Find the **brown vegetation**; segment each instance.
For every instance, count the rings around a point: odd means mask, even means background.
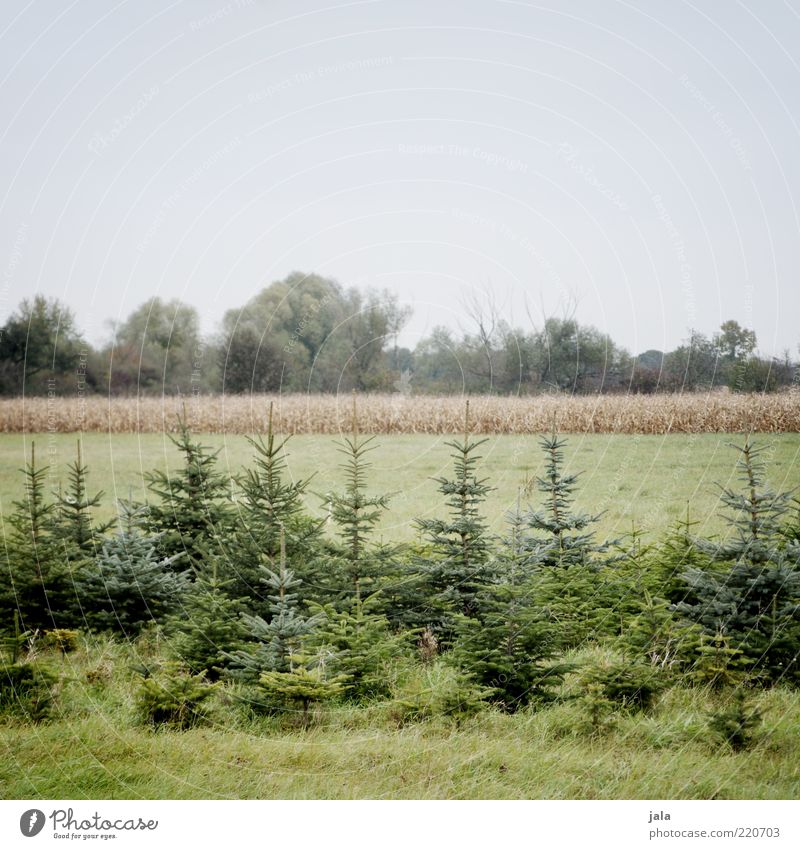
[[[471,416],[475,432],[516,434],[548,431],[555,425],[560,432],[629,433],[800,432],[800,394],[794,391],[774,395],[715,393],[652,395],[498,397],[472,397]],[[280,396],[252,395],[126,398],[32,398],[0,401],[0,432],[69,432],[88,431],[118,433],[176,431],[176,414],[184,410],[190,429],[199,432],[249,433],[264,430],[269,401],[275,401],[276,426],[284,433],[337,433],[350,427],[350,396],[292,394]],[[416,433],[435,434],[459,432],[463,425],[463,397],[406,396],[400,393],[392,395],[365,395],[359,399],[359,415],[363,431],[379,433]]]

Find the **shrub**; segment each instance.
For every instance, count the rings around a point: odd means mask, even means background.
[[[205,719],[206,702],[216,689],[217,685],[207,682],[204,674],[192,675],[175,663],[168,663],[154,670],[144,668],[137,670],[143,676],[137,697],[139,711],[143,720],[153,726],[171,726],[181,729],[190,728]]]
[[[588,692],[594,691],[612,703],[626,710],[647,710],[653,703],[656,697],[669,683],[666,671],[636,660],[612,662],[588,668],[583,674],[582,681]]]
[[[51,672],[36,663],[0,663],[0,714],[19,717],[32,722],[40,722],[50,717],[56,694],[57,677]]]
[[[485,707],[490,691],[477,686],[470,678],[451,666],[441,661],[435,661],[424,666],[412,666],[395,686],[390,709],[390,717],[399,724],[442,717],[453,719],[458,723],[478,713]]]
[[[741,751],[749,748],[755,739],[754,731],[759,727],[762,721],[762,714],[758,709],[748,710],[746,697],[744,691],[740,689],[735,692],[733,699],[725,708],[709,715],[708,722],[709,729],[723,741],[730,745],[734,751]]]
[[[77,650],[79,646],[79,631],[71,629],[53,629],[45,632],[44,640],[46,645],[57,650],[62,654],[66,654]]]

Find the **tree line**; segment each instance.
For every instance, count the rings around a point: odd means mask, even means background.
[[[421,394],[480,393],[504,394],[691,391],[725,386],[736,392],[771,392],[796,383],[798,366],[788,351],[780,358],[758,355],[756,334],[733,320],[725,321],[711,338],[694,331],[673,351],[648,350],[634,357],[594,326],[582,324],[569,312],[518,328],[501,318],[493,302],[465,304],[466,327],[458,331],[438,326],[412,349],[398,345],[398,339],[411,314],[392,292],[346,288],[332,279],[297,272],[263,289],[241,308],[226,312],[216,333],[204,337],[197,309],[180,301],[150,298],[119,323],[110,325],[108,342],[92,347],[82,335],[75,314],[58,301],[39,296],[24,300],[0,328],[0,395],[32,394],[77,395],[91,393],[119,395],[275,392],[413,392]]]
[[[556,432],[539,438],[545,461],[542,476],[524,482],[500,534],[490,533],[483,507],[492,482],[479,476],[481,440],[471,436],[468,405],[463,434],[451,440],[452,470],[433,481],[441,496],[438,515],[417,519],[418,541],[407,545],[386,544],[376,529],[392,498],[369,487],[369,455],[376,437],[359,434],[355,404],[351,433],[340,441],[345,484],[329,496],[330,528],[307,512],[304,501],[310,481],[291,478],[286,467],[287,440],[272,430],[250,439],[253,462],[233,480],[220,473],[217,455],[195,439],[184,423],[174,439],[183,460],[174,470],[147,474],[147,502],[122,501],[114,524],[98,523],[93,514],[103,495],[90,492],[80,446],[63,487],[48,496],[34,448],[24,471],[24,494],[9,517],[0,577],[0,631],[5,658],[0,661],[0,712],[35,722],[47,718],[58,690],[46,647],[65,653],[75,648],[83,633],[103,633],[142,649],[135,667],[137,702],[145,723],[184,727],[202,721],[206,705],[219,690],[250,714],[282,715],[306,725],[327,704],[387,705],[399,723],[440,715],[461,719],[491,706],[506,713],[535,708],[559,699],[565,675],[580,675],[577,692],[585,734],[598,735],[612,726],[620,711],[648,711],[666,687],[701,687],[730,696],[710,723],[734,749],[747,745],[758,718],[747,706],[747,694],[756,689],[800,684],[800,523],[792,493],[769,489],[762,451],[749,441],[738,447],[741,484],[721,491],[730,531],[721,540],[698,537],[690,513],[659,540],[646,544],[639,530],[617,540],[598,540],[593,529],[598,517],[575,509],[577,476],[564,471],[564,440]],[[580,662],[578,651],[596,646],[593,662]]]

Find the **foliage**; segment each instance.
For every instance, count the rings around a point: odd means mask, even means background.
[[[444,622],[451,611],[469,616],[476,612],[476,586],[487,578],[490,561],[490,536],[485,518],[481,515],[480,506],[492,489],[485,480],[477,478],[477,467],[481,458],[475,452],[486,440],[472,440],[469,435],[469,402],[466,403],[464,441],[447,441],[447,445],[453,449],[453,478],[439,477],[435,480],[449,510],[448,519],[416,519],[416,525],[431,546],[431,557],[419,560],[431,595],[432,619],[437,615]]]
[[[564,674],[571,668],[569,664],[555,661],[561,647],[558,630],[536,601],[530,585],[487,585],[476,596],[477,613],[474,617],[460,616],[457,622],[452,661],[490,693],[492,700],[502,705],[505,710],[512,712],[528,704],[553,699],[553,688],[561,683]]]
[[[589,688],[594,686],[598,695],[621,708],[629,711],[646,710],[651,707],[656,697],[671,681],[668,671],[637,660],[631,661],[612,661],[596,664],[585,669],[582,674],[583,686]]]
[[[308,724],[311,707],[331,701],[341,695],[347,679],[345,675],[329,676],[324,663],[318,658],[313,658],[306,654],[298,654],[292,658],[289,670],[285,672],[265,672],[261,674],[258,686],[267,699],[276,703],[286,710],[301,709],[302,724]]]
[[[388,507],[389,495],[367,496],[366,491],[366,474],[370,465],[365,459],[365,455],[374,448],[374,435],[366,438],[359,436],[355,394],[353,398],[352,431],[350,436],[343,438],[337,449],[347,458],[342,467],[345,473],[345,488],[343,492],[332,493],[329,497],[330,514],[340,533],[343,559],[355,599],[361,599],[363,583],[368,591],[385,570],[385,563],[392,552],[381,546],[371,545],[370,537],[384,510]]]
[[[476,684],[471,678],[452,665],[440,660],[421,666],[412,668],[395,684],[390,705],[390,716],[397,724],[443,718],[460,723],[478,713],[484,708],[490,692]]]
[[[273,425],[273,404],[270,403],[266,437],[246,438],[254,451],[253,463],[236,480],[239,490],[236,500],[236,519],[225,545],[230,561],[236,564],[235,573],[230,576],[232,593],[252,597],[251,608],[257,607],[264,568],[275,569],[282,550],[293,572],[308,582],[318,578],[321,541],[321,523],[310,519],[305,512],[303,500],[310,480],[287,480],[286,447],[289,437],[277,439]]]
[[[305,617],[300,614],[298,595],[295,591],[301,584],[286,564],[285,539],[281,530],[281,546],[280,563],[277,573],[262,565],[262,581],[272,592],[268,595],[270,616],[269,622],[257,615],[242,614],[243,629],[254,644],[229,654],[231,676],[245,682],[256,682],[263,671],[286,672],[290,666],[290,658],[300,650],[302,640],[316,625],[318,617]]]
[[[58,679],[53,673],[40,663],[29,661],[7,662],[3,660],[0,664],[0,715],[18,717],[31,722],[40,722],[49,718],[54,707]]]
[[[724,741],[735,751],[742,751],[750,747],[754,741],[756,729],[761,725],[763,718],[761,711],[757,709],[748,709],[747,698],[743,689],[736,689],[732,699],[726,707],[711,714],[708,719],[708,726],[710,730]]]
[[[209,555],[223,553],[223,541],[233,521],[229,502],[230,484],[217,470],[218,453],[193,440],[184,416],[178,418],[178,436],[170,435],[170,439],[182,455],[182,467],[171,475],[159,470],[144,474],[149,488],[157,500],[149,506],[149,520],[151,529],[159,536],[159,549],[163,555],[178,563],[183,570],[199,569]]]
[[[170,569],[172,559],[161,556],[157,549],[159,537],[145,532],[147,509],[128,502],[119,502],[119,532],[104,542],[95,562],[95,568],[82,579],[78,592],[86,602],[86,620],[96,628],[117,630],[130,637],[135,637],[148,623],[161,621],[175,610],[189,587],[185,576]]]
[[[231,659],[232,654],[241,648],[245,630],[241,620],[242,602],[229,596],[226,591],[226,584],[217,577],[217,565],[214,559],[209,573],[199,575],[185,597],[183,608],[165,622],[170,639],[170,651],[192,674],[203,673],[211,680],[218,678]]]
[[[188,673],[178,663],[167,663],[152,669],[143,669],[137,697],[137,709],[142,720],[155,727],[162,726],[171,726],[181,730],[192,727],[205,720],[207,702],[218,686],[208,682],[203,673],[195,675]]]
[[[80,635],[77,630],[69,629],[53,629],[45,632],[44,637],[44,644],[63,654],[74,652],[79,648],[79,641]]]
[[[708,635],[721,634],[730,638],[730,646],[738,650],[750,662],[750,672],[769,682],[797,678],[800,668],[800,546],[795,542],[785,542],[781,521],[789,507],[792,493],[777,493],[766,487],[762,451],[747,442],[740,450],[739,470],[744,492],[723,489],[721,499],[730,512],[726,517],[732,532],[724,542],[716,543],[702,540],[697,542],[717,566],[714,570],[688,569],[683,576],[692,598],[677,605],[676,609],[689,620],[698,623]]]
[[[389,623],[385,617],[371,610],[378,605],[375,596],[363,600],[356,598],[349,610],[338,610],[332,605],[312,605],[312,610],[316,611],[316,624],[305,642],[309,650],[325,660],[325,664],[331,673],[345,676],[346,682],[343,693],[349,698],[357,700],[368,700],[389,695],[389,682],[387,671],[390,663],[408,654],[409,642],[404,636],[391,633]]]

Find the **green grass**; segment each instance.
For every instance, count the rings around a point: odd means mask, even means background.
[[[596,434],[568,437],[567,457],[570,471],[581,471],[579,506],[592,512],[605,511],[599,528],[601,535],[613,536],[630,531],[632,523],[655,535],[684,514],[690,500],[698,534],[711,535],[724,527],[718,513],[718,484],[734,484],[736,452],[727,446],[732,442],[741,444],[743,436],[725,434],[659,436]],[[373,490],[396,492],[379,531],[388,540],[413,540],[413,517],[437,515],[441,505],[433,477],[451,473],[446,437],[421,435],[377,436],[375,451],[370,454]],[[104,517],[111,516],[114,498],[146,497],[141,473],[154,468],[175,469],[179,454],[167,437],[160,435],[110,435],[93,433],[83,436],[84,455],[90,469],[89,488],[105,490]],[[495,531],[502,530],[504,512],[512,506],[523,479],[541,471],[542,459],[536,436],[491,436],[483,446],[481,472],[497,489],[491,495],[485,509]],[[39,459],[51,466],[49,485],[55,488],[66,476],[66,464],[75,457],[76,436],[61,434],[4,434],[0,436],[0,509],[7,515],[12,500],[21,497],[22,478],[18,472],[34,438]],[[288,445],[288,466],[293,477],[314,476],[307,501],[311,513],[324,516],[321,495],[343,484],[335,441],[331,436],[293,436]],[[758,442],[767,446],[769,480],[776,489],[800,486],[800,434],[757,435]],[[251,450],[242,436],[202,435],[203,442],[220,450],[220,470],[226,475],[236,475],[251,458]]]
[[[125,666],[131,655],[124,647],[108,645],[98,659],[98,649],[57,660],[69,681],[60,697],[64,717],[36,727],[15,723],[0,725],[0,798],[460,798],[627,799],[796,798],[800,789],[800,694],[780,689],[758,693],[755,698],[766,718],[753,749],[737,754],[711,740],[704,721],[715,700],[708,692],[677,687],[665,692],[650,715],[619,716],[616,729],[597,740],[574,735],[578,706],[569,701],[511,716],[489,710],[458,727],[443,718],[397,728],[380,709],[340,707],[320,716],[316,725],[304,730],[288,728],[271,719],[247,719],[222,691],[207,726],[185,731],[153,731],[138,724],[132,702],[132,679]]]

